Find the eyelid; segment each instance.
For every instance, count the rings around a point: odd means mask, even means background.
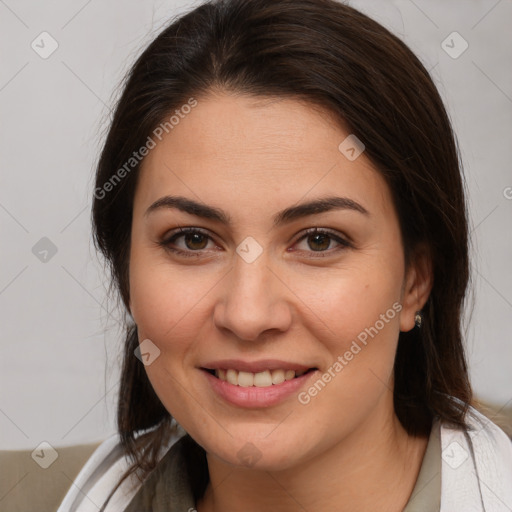
[[[208,237],[212,238],[207,229],[196,227],[181,227],[181,226],[165,234],[163,238],[163,242],[171,240],[174,237],[178,235],[190,233],[194,233],[198,232]]]
[[[319,233],[320,234],[326,234],[330,235],[334,238],[342,241],[342,243],[348,243],[346,244],[353,243],[347,235],[343,234],[338,231],[331,228],[311,227],[312,228],[307,228],[297,235],[299,237],[296,241],[300,240],[308,235]]]

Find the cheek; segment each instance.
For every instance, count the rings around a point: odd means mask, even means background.
[[[352,341],[358,339],[364,343],[365,338],[373,339],[378,336],[381,341],[380,346],[392,350],[399,332],[400,290],[400,280],[390,268],[386,270],[380,266],[365,265],[334,274],[319,274],[310,279],[296,278],[293,290],[303,305],[301,317],[308,320],[310,330],[316,333],[318,337],[334,356],[348,349]]]
[[[155,251],[134,246],[130,262],[130,294],[133,317],[137,325],[139,342],[149,339],[159,350],[158,355],[151,364],[145,366],[145,370],[154,390],[166,408],[177,420],[186,424],[189,417],[200,417],[200,411],[196,410],[194,400],[191,401],[187,383],[190,360],[197,350],[201,327],[207,312],[207,294],[213,285],[211,278],[198,271],[192,272],[174,267],[160,255],[156,256]]]
[[[154,252],[135,247],[132,253],[130,263],[130,292],[132,315],[138,327],[140,339],[150,338],[162,351],[180,351],[190,344],[200,323],[197,318],[204,316],[208,293],[215,283],[215,277],[212,273],[191,267],[178,269],[165,260],[165,256],[155,257]]]
[[[336,277],[326,275],[312,283],[303,282],[302,288],[295,290],[298,297],[307,297],[302,317],[310,319],[307,328],[322,345],[326,365],[320,378],[322,382],[317,381],[298,398],[301,404],[312,404],[318,414],[325,410],[336,411],[337,417],[344,417],[349,410],[353,419],[346,418],[347,424],[365,416],[392,385],[391,381],[400,325],[399,321],[401,308],[399,270],[393,270],[381,259],[375,266],[367,261],[359,268],[353,267],[348,271],[339,273]],[[306,310],[312,311],[306,316]]]
[[[305,406],[311,406],[316,416],[325,417],[325,411],[330,411],[328,423],[333,430],[338,429],[341,421],[349,430],[351,425],[363,420],[376,406],[380,399],[392,386],[392,375],[399,331],[400,303],[400,290],[392,280],[382,279],[369,282],[366,274],[366,281],[352,277],[338,280],[335,286],[324,287],[322,291],[310,295],[309,307],[316,315],[308,315],[311,320],[308,329],[323,346],[326,364],[317,380],[298,397],[300,403]]]

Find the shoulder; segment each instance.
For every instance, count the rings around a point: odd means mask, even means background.
[[[491,456],[497,465],[507,470],[512,470],[512,439],[497,425],[490,419],[472,407],[470,406],[466,419],[470,429],[467,433],[469,437],[471,447],[475,453],[477,459],[485,460],[486,457]]]
[[[465,430],[453,428],[441,423],[442,477],[442,504],[441,511],[448,510],[458,510],[463,503],[472,510],[508,510],[503,508],[503,504],[512,505],[512,440],[495,424],[471,406],[466,418],[469,429]]]
[[[116,433],[107,439],[98,446],[81,470],[71,485],[57,512],[98,512],[109,497],[125,473],[131,467],[131,460],[126,454],[121,444],[119,437]],[[123,510],[129,503],[141,485],[141,481],[133,474],[126,478],[112,496],[104,512]],[[171,437],[168,443],[160,450],[160,457],[164,455],[173,444],[183,435],[178,433]]]

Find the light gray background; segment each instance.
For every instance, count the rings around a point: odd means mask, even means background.
[[[106,302],[106,278],[91,241],[90,214],[93,170],[120,79],[142,49],[175,13],[183,12],[198,2],[114,0],[70,1],[0,0],[0,35],[3,52],[0,70],[1,142],[0,222],[1,226],[0,308],[1,314],[0,405],[0,448],[35,448],[43,439],[55,446],[99,440],[114,432],[116,386],[121,338],[117,321],[122,315]],[[466,335],[472,380],[477,394],[502,406],[512,403],[512,346],[510,320],[512,309],[512,187],[511,161],[512,89],[511,1],[360,0],[352,3],[394,31],[410,45],[431,72],[446,102],[459,139],[467,178],[472,229],[474,313]],[[30,46],[46,30],[58,43],[58,50],[44,60]],[[456,30],[470,46],[455,60],[442,48],[443,41]],[[42,263],[31,250],[42,237],[49,237],[58,253]],[[461,40],[447,43],[460,49]]]

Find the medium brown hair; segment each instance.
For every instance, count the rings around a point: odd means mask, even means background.
[[[106,191],[105,185],[162,122],[191,97],[200,99],[214,89],[257,96],[296,98],[327,109],[365,144],[365,153],[389,185],[400,222],[406,263],[410,262],[419,244],[429,248],[434,276],[432,290],[423,311],[423,327],[400,333],[394,371],[394,405],[397,416],[410,435],[427,435],[434,417],[463,428],[471,395],[461,333],[461,316],[468,280],[468,228],[461,169],[455,138],[441,98],[427,70],[405,44],[378,23],[349,6],[330,0],[225,0],[207,2],[171,22],[142,53],[127,76],[97,168],[96,190]],[[118,428],[122,444],[142,474],[156,466],[158,451],[170,429],[171,417],[154,392],[141,362],[133,355],[138,342],[136,325],[127,325],[124,357],[118,406]],[[127,310],[130,296],[128,274],[133,206],[139,163],[107,193],[95,194],[92,212],[95,242],[109,263],[114,283]]]

